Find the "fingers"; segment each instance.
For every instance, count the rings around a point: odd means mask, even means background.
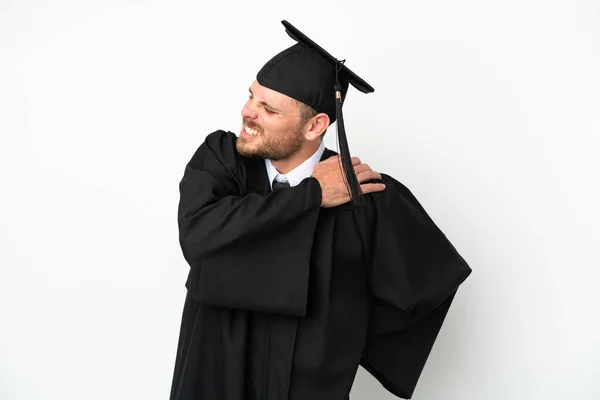
[[[323,161],[325,163],[338,163],[340,158],[339,154],[335,156],[332,156]],[[351,157],[352,165],[354,165],[355,166],[361,164],[361,160],[357,157]]]
[[[357,174],[357,178],[360,183],[361,183],[372,180],[382,180],[382,179],[381,175],[377,172],[369,169]]]
[[[386,186],[385,184],[375,183],[370,183],[366,184],[362,184],[361,187],[363,194],[371,193],[376,192],[380,192],[384,190],[385,190]]]
[[[354,166],[354,170],[357,175],[365,171],[371,170],[370,166],[367,164],[359,164]]]
[[[382,176],[377,172],[372,170],[368,164],[360,164],[354,166],[354,170],[357,176],[358,181],[361,183],[372,180],[382,180]]]

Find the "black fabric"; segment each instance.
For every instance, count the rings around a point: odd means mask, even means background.
[[[290,186],[289,182],[279,182],[276,180],[274,180],[272,184],[273,190],[275,190],[285,188],[289,188]]]
[[[221,131],[207,137],[205,144],[199,148],[186,167],[185,173],[180,185],[180,199],[178,218],[182,251],[188,263],[192,266],[189,287],[195,298],[207,305],[236,308],[241,305],[250,310],[298,316],[306,316],[309,266],[314,231],[318,220],[322,196],[318,180],[311,178],[292,188],[274,191],[267,196],[247,188],[247,179],[253,177],[240,162],[240,157],[235,147],[235,134],[226,134]],[[286,249],[287,258],[283,269],[281,260],[265,256]],[[254,159],[253,163],[261,164],[262,173],[266,174],[264,160]],[[264,289],[258,293],[256,287]]]
[[[319,182],[309,177],[297,186],[272,192],[263,160],[242,157],[235,151],[235,134],[218,131],[208,136],[188,164],[182,181],[179,213],[180,243],[190,269],[171,394],[172,400],[334,400],[347,398],[360,363],[391,392],[400,397],[410,398],[457,289],[472,271],[406,187],[384,173],[385,191],[366,195],[367,207],[353,207],[350,203],[327,209],[320,207],[321,194]],[[327,149],[321,160],[336,154]]]
[[[257,80],[261,85],[293,98],[312,107],[318,112],[327,113],[332,124],[336,119],[335,91],[336,75],[336,67],[339,66],[338,60],[284,19],[283,23],[289,36],[298,42],[276,55],[263,66],[257,75]],[[338,77],[341,88],[342,101],[345,99],[350,84],[363,93],[370,93],[374,91],[373,87],[353,72],[344,64],[339,72]]]
[[[337,59],[299,30],[287,21],[283,20],[282,23],[286,29],[286,33],[292,38],[298,42],[304,44],[318,53],[325,59],[330,61],[333,64]],[[347,66],[343,65],[340,71],[340,76],[346,77],[343,79],[348,81],[350,84],[358,90],[364,93],[370,93],[374,91],[374,88],[363,79],[353,72]]]

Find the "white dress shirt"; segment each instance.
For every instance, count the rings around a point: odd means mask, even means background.
[[[298,185],[304,179],[311,176],[315,167],[320,161],[325,149],[324,139],[321,142],[317,150],[313,155],[291,171],[286,174],[280,174],[269,159],[265,159],[265,164],[267,171],[271,188],[274,180],[278,182],[288,182],[291,187]]]

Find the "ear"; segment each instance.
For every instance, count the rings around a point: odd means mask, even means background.
[[[310,141],[319,139],[324,133],[330,125],[330,120],[328,115],[324,113],[319,113],[309,120],[306,125],[304,133],[304,136],[306,140]]]

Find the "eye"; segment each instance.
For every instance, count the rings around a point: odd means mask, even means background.
[[[267,108],[265,108],[265,110],[268,114],[272,115],[277,113]]]

